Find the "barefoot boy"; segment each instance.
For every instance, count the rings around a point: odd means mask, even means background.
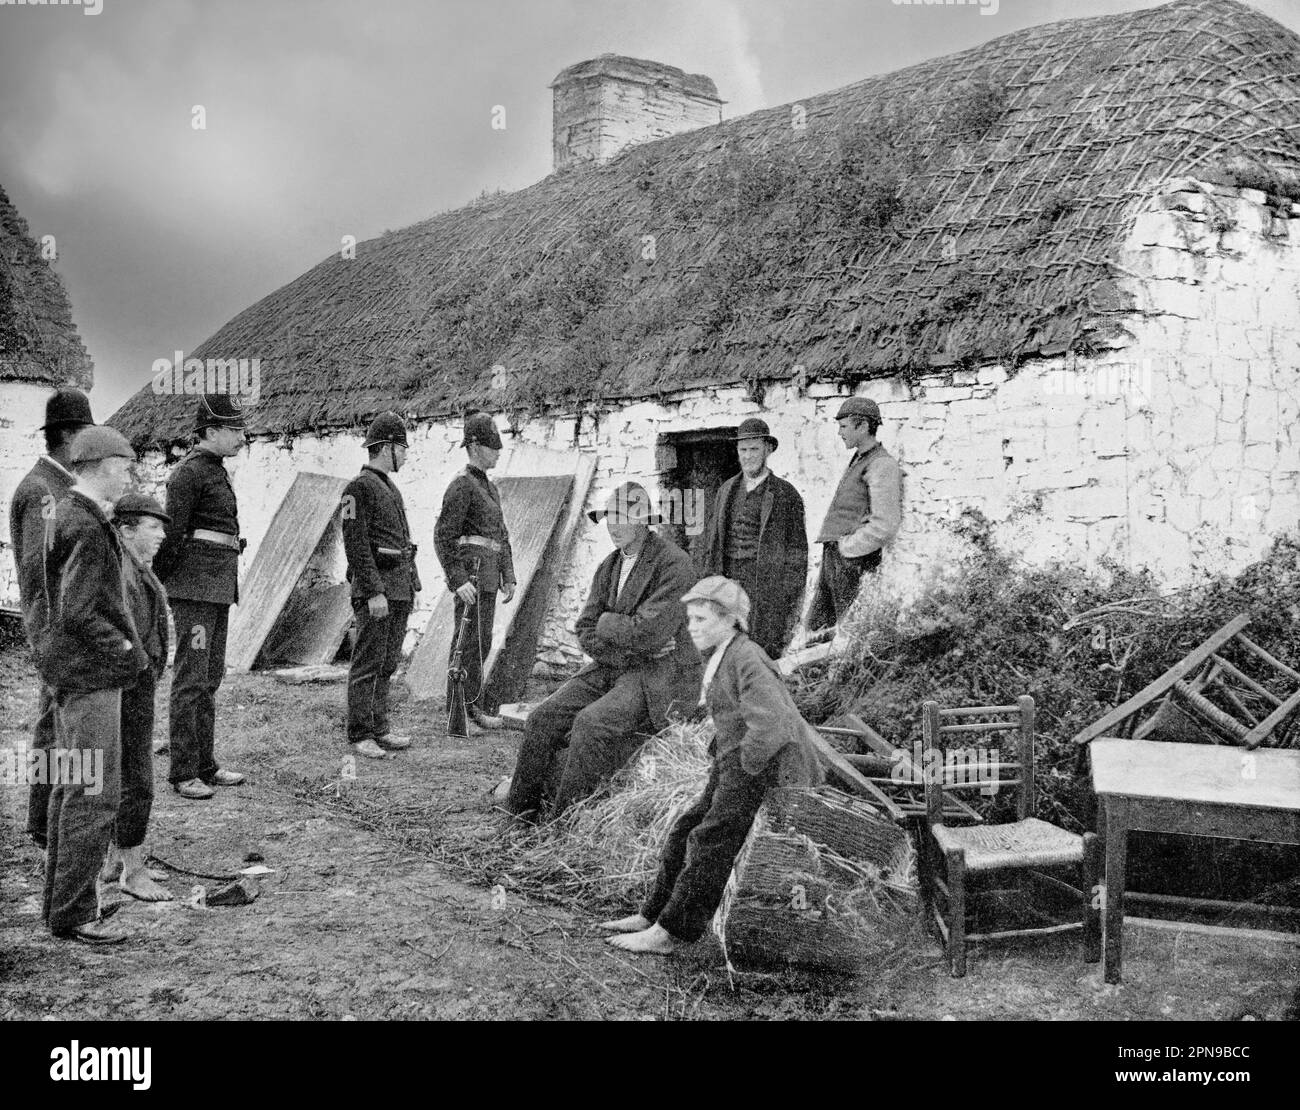
[[[171,519],[153,497],[139,493],[128,493],[116,503],[114,517],[126,553],[123,562],[127,598],[140,640],[149,658],[149,668],[141,671],[134,685],[123,691],[121,730],[122,760],[121,797],[115,835],[122,867],[120,890],[144,901],[167,901],[174,897],[146,870],[144,841],[153,802],[152,740],[154,731],[156,682],[165,670],[169,644],[167,594],[150,566],[165,537],[165,526]]]
[[[719,905],[731,869],[769,786],[816,785],[823,780],[809,733],[772,661],[747,635],[750,601],[740,585],[718,575],[701,580],[686,596],[689,634],[701,653],[712,652],[704,673],[704,698],[715,725],[715,737],[709,748],[713,762],[704,794],[677,820],[665,844],[655,885],[640,913],[601,925],[621,935],[608,938],[609,944],[634,952],[669,953],[678,945],[699,940]]]

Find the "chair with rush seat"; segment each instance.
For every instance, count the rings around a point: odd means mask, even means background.
[[[1034,816],[1034,701],[1024,695],[1013,705],[943,709],[933,700],[924,704],[924,762],[927,817],[920,855],[924,912],[941,934],[953,977],[965,976],[967,944],[1015,935],[1043,935],[1081,928],[1087,963],[1100,959],[1100,908],[1095,902],[1100,866],[1100,843],[1095,833],[1074,834]],[[1008,875],[1031,879],[1035,887],[1066,896],[1077,909],[1078,920],[1042,925],[1036,917],[1029,926],[976,932],[969,929],[975,877]],[[1014,821],[954,825],[949,796],[956,791],[976,789],[993,796],[1009,786],[1017,788]],[[1042,869],[1076,867],[1080,884],[1078,888]],[[1015,758],[1005,759],[999,744],[1011,746]]]

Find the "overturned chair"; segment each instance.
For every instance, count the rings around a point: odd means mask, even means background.
[[[1034,701],[1024,695],[1013,705],[942,709],[934,700],[924,703],[924,771],[927,818],[920,845],[922,898],[925,913],[941,934],[953,977],[966,974],[966,947],[971,943],[1019,935],[1043,935],[1081,928],[1087,963],[1100,959],[1100,909],[1093,896],[1099,882],[1100,844],[1095,833],[1074,834],[1034,816]],[[968,914],[973,905],[974,877],[1017,871],[1037,887],[1064,894],[1077,909],[1077,920],[976,932],[969,930]],[[979,790],[990,796],[1012,785],[1017,788],[1015,821],[954,824],[949,795],[962,790]],[[1076,867],[1079,887],[1043,872],[1045,868]],[[953,760],[950,741],[964,738],[973,743],[960,751],[965,758]],[[995,744],[1012,738],[1016,757],[1007,761]]]
[[[1099,737],[1222,743],[1252,749],[1259,747],[1292,747],[1300,742],[1300,729],[1295,728],[1300,702],[1300,673],[1272,656],[1244,634],[1250,618],[1242,613],[1224,626],[1157,679],[1075,737],[1075,743],[1082,746]]]

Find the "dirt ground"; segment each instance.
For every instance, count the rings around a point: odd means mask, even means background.
[[[217,876],[233,873],[259,854],[269,869],[256,902],[239,908],[201,908],[187,903],[193,885],[219,882],[172,872],[173,904],[148,905],[127,898],[115,919],[136,931],[135,940],[105,951],[53,939],[40,927],[38,856],[23,834],[26,787],[0,785],[0,1019],[80,1018],[561,1019],[1084,1019],[1277,1018],[1300,975],[1300,937],[1225,938],[1186,928],[1128,926],[1125,936],[1125,982],[1106,987],[1096,965],[1083,964],[1077,940],[1000,944],[973,951],[966,979],[951,980],[932,940],[884,971],[862,979],[795,972],[731,975],[712,936],[672,959],[616,954],[594,929],[609,907],[560,905],[493,890],[498,876],[474,873],[438,845],[493,836],[488,790],[512,770],[519,734],[504,731],[460,741],[447,738],[441,715],[406,701],[397,708],[393,727],[416,738],[411,750],[381,761],[357,760],[356,781],[344,781],[343,686],[286,686],[262,674],[228,678],[219,695],[218,756],[223,765],[246,772],[250,781],[207,802],[183,802],[166,785],[167,758],[156,758],[157,792],[149,844],[152,853],[174,867]],[[36,701],[35,676],[17,649],[0,653],[0,746],[23,746]],[[430,827],[418,838],[351,815],[338,798],[363,790],[371,811],[431,813]]]

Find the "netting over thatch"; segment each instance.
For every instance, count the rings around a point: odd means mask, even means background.
[[[25,381],[58,385],[71,383],[87,389],[92,385],[91,361],[75,329],[63,283],[42,256],[40,247],[31,239],[27,225],[0,186],[0,381]]]
[[[862,378],[1089,349],[1107,342],[1126,306],[1113,284],[1115,251],[1158,182],[1189,174],[1300,197],[1300,37],[1234,0],[1179,0],[1161,8],[1043,26],[806,100],[632,148],[609,164],[564,170],[521,192],[495,197],[359,245],[355,260],[331,258],[237,316],[194,353],[204,357],[261,357],[263,395],[253,426],[266,432],[356,424],[389,406],[416,416],[447,415],[479,404],[525,412],[660,395],[699,385],[783,379],[801,365],[809,378]],[[184,430],[190,405],[145,392],[126,405],[114,422],[137,442],[168,439]]]

